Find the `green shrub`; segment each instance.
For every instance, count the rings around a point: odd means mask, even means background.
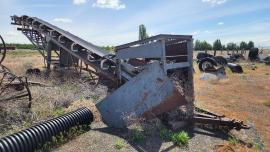
[[[177,133],[174,133],[172,136],[172,142],[177,145],[180,146],[187,146],[190,138],[187,132],[183,131]]]
[[[259,143],[252,143],[252,147],[256,150],[258,151],[262,151],[263,147],[263,145]]]
[[[132,131],[131,137],[132,141],[137,142],[143,141],[144,140],[144,136],[141,130],[140,130],[136,128],[133,130]]]
[[[56,109],[53,113],[53,115],[57,117],[61,116],[65,114],[65,109],[63,108],[60,108]]]
[[[96,102],[101,98],[97,95],[94,95],[90,98],[92,98],[94,102]]]
[[[66,143],[71,139],[80,135],[90,130],[90,126],[88,125],[81,125],[79,126],[75,126],[54,136],[50,139],[52,140],[46,142],[45,144],[39,145],[36,151],[37,152],[52,151],[52,149],[56,148]]]
[[[160,131],[160,136],[162,140],[170,140],[172,138],[173,132],[170,130],[165,128]]]
[[[119,150],[123,148],[124,146],[125,148],[125,144],[123,140],[117,140],[115,146],[115,148]]]
[[[268,100],[263,103],[263,104],[268,107],[270,107],[270,100]]]
[[[233,145],[235,145],[239,144],[239,140],[238,139],[234,137],[230,137],[229,139],[229,143]]]

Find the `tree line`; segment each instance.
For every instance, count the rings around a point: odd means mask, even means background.
[[[35,49],[35,46],[32,44],[27,44],[13,43],[7,43],[6,46],[15,46],[17,50],[18,49]]]
[[[239,44],[232,42],[226,44],[222,44],[220,39],[218,39],[214,41],[213,45],[204,40],[205,41],[196,40],[194,45],[194,49],[198,51],[202,51],[213,50],[215,51],[220,50],[249,50],[253,48],[254,48],[254,42],[252,41],[247,42],[243,41]]]

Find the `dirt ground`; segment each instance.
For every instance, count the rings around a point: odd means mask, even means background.
[[[269,130],[270,126],[270,108],[264,105],[263,103],[270,100],[270,67],[262,63],[256,63],[256,70],[251,69],[255,66],[251,63],[247,62],[241,62],[240,65],[242,65],[244,72],[243,74],[234,74],[227,70],[227,79],[216,81],[204,81],[200,80],[201,74],[196,66],[193,67],[196,69],[195,78],[196,105],[203,108],[207,109],[216,113],[223,114],[231,118],[239,119],[253,124],[255,125],[262,137],[264,141],[265,149],[270,150],[270,134]],[[264,51],[265,55],[270,53],[269,49],[268,51]]]
[[[219,114],[225,115],[230,118],[234,118],[242,120],[246,123],[254,125],[256,129],[262,138],[266,151],[270,151],[270,134],[269,130],[270,126],[270,108],[262,104],[270,99],[270,67],[260,63],[253,65],[248,62],[240,62],[244,69],[244,74],[234,74],[227,70],[227,79],[206,81],[200,80],[202,73],[198,70],[196,62],[194,65],[195,71],[194,79],[196,102],[197,106]],[[188,147],[182,148],[175,146],[172,142],[160,140],[158,126],[145,128],[143,132],[145,137],[143,141],[135,142],[130,139],[130,132],[133,130],[120,130],[109,128],[97,119],[91,126],[92,130],[57,148],[55,151],[148,151],[225,151],[227,147],[220,148],[216,148],[220,145],[228,145],[228,141],[229,135],[220,131],[209,130],[196,127],[192,129],[188,128],[182,128],[190,133],[191,139]],[[29,126],[44,119],[48,119],[81,106],[85,99],[90,102],[92,101],[96,102],[106,96],[106,89],[102,86],[94,87],[82,80],[76,80],[76,78],[72,77],[65,81],[58,79],[52,80],[41,77],[29,77],[30,80],[41,82],[53,87],[48,88],[40,87],[31,87],[34,96],[33,105],[33,113],[31,116],[31,123],[21,120],[16,123],[10,128],[0,135],[2,136],[8,134]],[[15,73],[19,75],[25,75],[26,68],[33,67],[44,70],[43,58],[37,52],[31,51],[20,50],[8,54],[6,59],[3,64],[11,69]],[[229,145],[236,151],[256,151],[256,149]],[[124,140],[124,147],[120,150],[116,149],[115,144],[120,140]],[[93,109],[93,104],[84,103],[89,107]],[[0,103],[0,109],[6,106]],[[99,117],[98,111],[95,116]],[[252,70],[255,65],[256,69]]]

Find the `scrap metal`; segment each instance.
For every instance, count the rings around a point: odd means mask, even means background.
[[[191,35],[176,35],[162,34],[141,40],[128,43],[123,45],[117,46],[115,54],[106,51],[93,44],[86,41],[70,33],[36,17],[32,17],[24,15],[20,17],[16,16],[11,16],[12,22],[11,24],[19,26],[17,29],[23,33],[36,47],[43,56],[47,64],[47,70],[50,70],[51,64],[59,65],[60,68],[73,67],[77,67],[81,70],[85,70],[98,77],[101,82],[109,81],[112,84],[109,88],[113,87],[114,92],[97,104],[97,107],[102,114],[104,120],[110,127],[124,127],[127,125],[126,120],[130,115],[133,117],[141,117],[156,116],[177,109],[181,105],[186,106],[187,110],[186,120],[192,120],[207,123],[216,122],[214,118],[210,118],[211,121],[206,120],[210,117],[203,117],[205,121],[200,118],[196,117],[194,106],[193,62],[193,39]],[[57,59],[52,59],[52,50],[58,55]],[[231,125],[238,125],[236,122]]]
[[[3,39],[0,34],[0,36],[2,43],[0,49],[1,56],[0,61],[0,98],[0,102],[4,101],[15,100],[24,98],[28,98],[29,102],[28,106],[30,109],[31,105],[31,102],[32,98],[30,90],[28,86],[27,78],[25,77],[21,77],[17,76],[10,71],[6,66],[2,65],[2,61],[3,62],[6,55],[6,51],[9,49],[11,49],[15,47],[11,47],[7,48],[5,43]]]

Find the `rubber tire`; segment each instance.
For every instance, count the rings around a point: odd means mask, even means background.
[[[218,56],[214,57],[214,58],[218,64],[223,65],[221,66],[226,66],[228,63],[228,61],[222,56]]]
[[[199,70],[203,72],[204,72],[203,67],[202,66],[204,62],[208,62],[212,64],[212,66],[217,66],[218,64],[215,60],[215,59],[207,57],[207,58],[202,59],[199,63]]]

